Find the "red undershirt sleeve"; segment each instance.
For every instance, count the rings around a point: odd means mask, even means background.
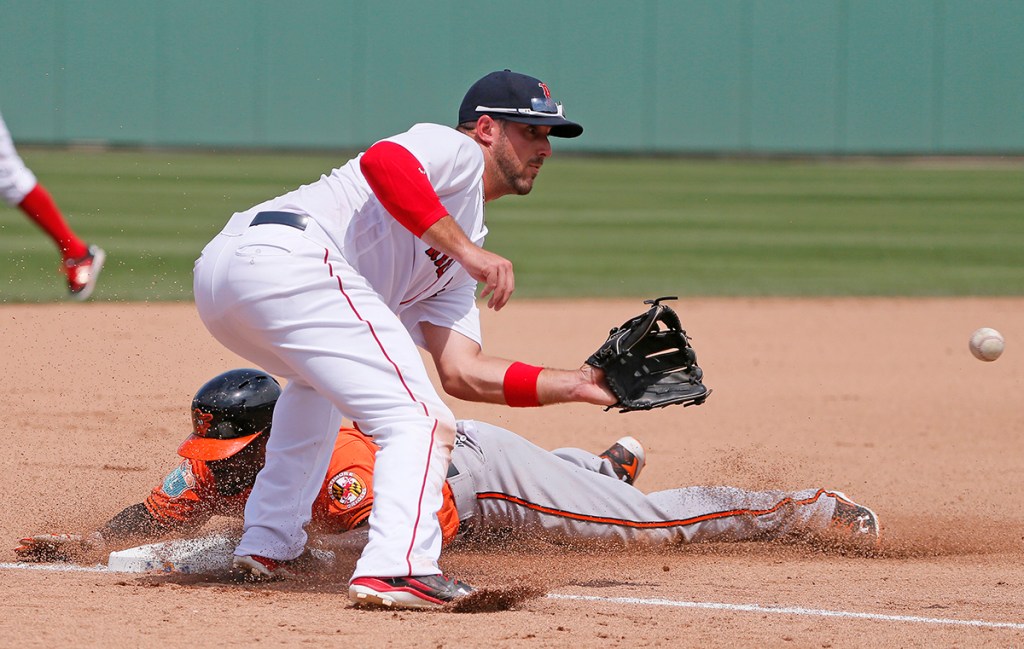
[[[433,224],[448,214],[434,190],[421,164],[411,152],[394,142],[382,141],[371,146],[360,159],[361,170],[374,193],[386,210],[400,223],[418,238]]]

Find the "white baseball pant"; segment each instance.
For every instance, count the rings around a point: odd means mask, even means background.
[[[352,420],[380,446],[376,461],[369,539],[352,575],[384,577],[437,574],[442,535],[437,517],[455,432],[454,416],[438,396],[410,334],[374,290],[337,251],[338,247],[311,218],[304,230],[277,224],[249,225],[255,212],[236,214],[220,234],[209,243],[195,264],[194,289],[197,309],[209,332],[230,350],[288,381],[274,412],[265,468],[259,473],[245,510],[244,531],[235,555],[259,555],[278,560],[294,559],[303,551],[307,538],[304,528],[327,468],[342,415]]]
[[[13,207],[19,205],[25,197],[37,184],[37,178],[26,166],[17,152],[8,129],[0,114],[0,198],[9,205]]]

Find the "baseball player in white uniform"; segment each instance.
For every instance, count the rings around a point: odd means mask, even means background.
[[[88,299],[94,291],[97,279],[105,260],[105,251],[95,245],[89,246],[74,233],[49,193],[23,161],[17,152],[6,124],[0,114],[0,198],[9,205],[18,208],[37,224],[56,244],[62,255],[62,266],[71,298],[80,301]]]
[[[236,567],[267,574],[303,553],[310,514],[343,416],[356,422],[378,444],[369,537],[350,582],[349,597],[359,605],[405,605],[398,595],[426,587],[425,597],[447,601],[472,591],[468,585],[443,576],[437,562],[442,540],[437,514],[455,435],[455,417],[435,392],[416,345],[430,352],[445,392],[462,399],[529,407],[560,402],[615,403],[598,370],[586,365],[577,370],[552,370],[483,354],[475,290],[480,281],[489,307],[499,311],[515,289],[511,262],[481,248],[485,235],[484,204],[507,194],[526,194],[552,151],[549,137],[577,137],[583,127],[567,119],[544,82],[506,69],[486,75],[468,90],[460,107],[458,128],[423,123],[379,143],[319,180],[233,216],[196,262],[193,288],[199,316],[212,334],[229,349],[288,381],[274,414],[265,467],[259,474],[245,511],[243,536],[235,552]]]

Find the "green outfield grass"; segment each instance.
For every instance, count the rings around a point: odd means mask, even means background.
[[[506,198],[488,207],[489,248],[515,262],[518,297],[651,296],[657,294],[750,296],[939,295],[1024,295],[1024,166],[993,162],[954,163],[739,161],[573,157],[556,155],[545,167],[531,196]],[[88,241],[103,245],[110,258],[93,300],[190,300],[192,261],[230,214],[317,178],[348,158],[348,154],[193,153],[33,149],[22,148],[23,157],[52,192],[74,228]],[[44,302],[65,298],[54,247],[19,211],[0,205],[0,302]]]

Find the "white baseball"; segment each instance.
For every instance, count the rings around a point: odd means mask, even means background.
[[[977,358],[984,361],[994,361],[1000,357],[1004,350],[1004,338],[997,330],[987,327],[983,327],[976,330],[971,336],[969,344],[970,349],[973,355]]]

